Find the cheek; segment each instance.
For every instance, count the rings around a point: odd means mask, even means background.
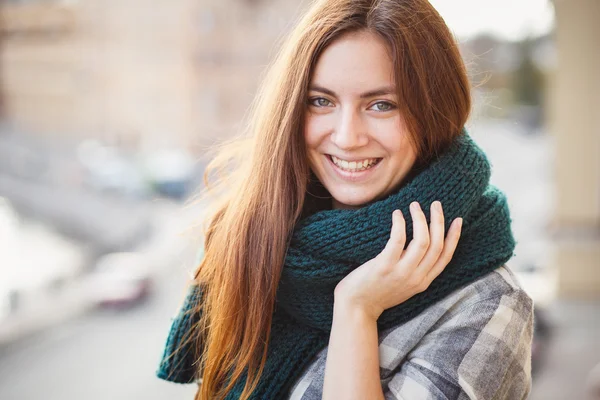
[[[401,154],[405,153],[409,144],[406,137],[407,134],[400,121],[400,118],[389,118],[391,119],[375,120],[368,128],[372,138],[382,147],[384,148],[388,154]]]
[[[306,144],[309,150],[312,149],[316,149],[324,139],[326,130],[323,123],[320,119],[313,116],[309,116],[305,118],[304,129],[304,136]]]
[[[404,134],[396,135],[395,140],[391,140],[387,142],[387,146],[390,153],[399,155],[403,157],[409,156],[412,152],[411,146]]]

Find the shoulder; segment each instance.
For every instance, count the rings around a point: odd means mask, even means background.
[[[462,310],[468,309],[480,304],[494,304],[498,307],[510,308],[521,315],[526,316],[533,312],[533,300],[523,288],[515,275],[507,265],[504,265],[483,276],[460,289],[452,293],[440,302],[440,306],[448,308],[447,312],[452,314]]]
[[[468,306],[478,302],[505,297],[509,297],[523,300],[527,303],[531,303],[531,299],[522,287],[512,270],[506,265],[502,265],[493,271],[483,276],[460,289],[452,293],[442,301],[447,304],[459,304],[463,306]]]
[[[380,362],[390,393],[390,398],[409,398],[411,388],[455,397],[460,395],[469,398],[494,398],[511,393],[512,398],[522,398],[529,393],[531,382],[531,343],[533,335],[533,300],[523,289],[509,266],[504,265],[449,295],[406,324],[382,332],[380,346]]]
[[[478,312],[485,312],[488,316],[507,308],[526,318],[533,312],[533,300],[522,287],[516,276],[507,265],[502,265],[493,271],[456,290],[430,307],[414,319],[420,324],[426,323],[430,328],[437,324],[442,324],[455,317],[459,316],[468,317],[472,312],[473,308],[481,308]],[[401,325],[381,333],[386,334],[402,327]],[[484,308],[485,304],[493,306],[492,308]]]
[[[519,330],[531,328],[533,316],[533,300],[524,290],[515,275],[506,264],[457,290],[435,303],[411,320],[402,324],[380,332],[380,347],[391,349],[400,356],[389,360],[388,369],[395,369],[405,356],[419,348],[443,349],[443,345],[432,339],[439,335],[457,336],[459,340],[465,340],[464,346],[474,343],[476,337],[486,332],[497,336],[510,336],[510,329]]]

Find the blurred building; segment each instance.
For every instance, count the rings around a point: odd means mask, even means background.
[[[600,2],[596,0],[554,0],[556,15],[556,37],[558,52],[558,70],[551,89],[550,128],[555,137],[556,168],[555,173],[557,202],[553,227],[555,232],[555,252],[554,257],[559,273],[559,295],[565,297],[600,298],[600,23]]]
[[[0,3],[0,20],[2,55],[0,66],[0,93],[3,119],[23,129],[41,134],[99,138],[109,143],[136,148],[144,146],[159,148],[166,146],[194,147],[209,142],[217,135],[229,135],[249,104],[272,46],[288,24],[297,7],[293,2],[263,1],[160,0],[151,2],[140,0],[28,0],[5,0]]]
[[[0,110],[3,120],[32,132],[50,137],[99,138],[108,143],[133,148],[180,147],[199,150],[216,138],[227,137],[235,131],[252,98],[264,67],[270,58],[273,45],[301,10],[298,3],[280,0],[158,0],[151,2],[140,0],[5,0],[0,3]],[[556,19],[557,70],[550,81],[547,120],[556,144],[556,205],[554,222],[556,266],[560,274],[559,294],[565,296],[600,296],[600,74],[600,3],[596,0],[554,0]],[[499,57],[507,69],[511,67],[510,57]]]

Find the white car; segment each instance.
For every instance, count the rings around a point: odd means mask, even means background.
[[[88,280],[88,294],[93,302],[102,307],[128,307],[143,300],[150,294],[152,286],[152,269],[148,262],[148,258],[139,253],[129,252],[121,252],[108,254],[100,258]]]

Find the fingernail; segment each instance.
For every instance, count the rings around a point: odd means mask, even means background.
[[[457,222],[458,220],[457,224],[459,228],[462,228],[463,220],[463,219],[459,217],[458,219],[457,217]]]
[[[442,208],[441,203],[440,201],[436,201],[433,203],[435,210],[437,210],[438,212],[442,212]]]
[[[411,205],[411,209],[412,207],[413,211],[417,211],[420,210],[420,204],[418,202],[413,202]]]

